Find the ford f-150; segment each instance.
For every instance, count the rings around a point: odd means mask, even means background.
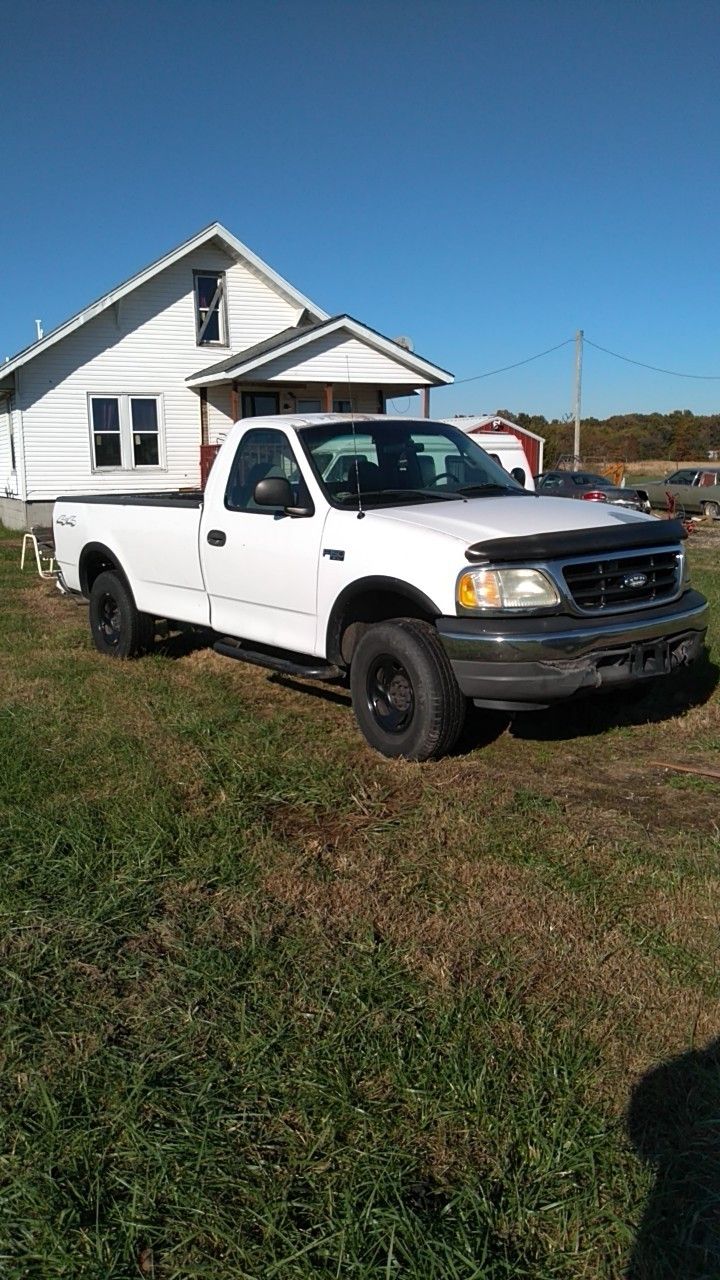
[[[707,622],[707,602],[689,583],[682,525],[611,506],[540,497],[517,484],[469,435],[446,423],[381,416],[329,414],[245,419],[232,426],[210,472],[206,491],[58,498],[54,511],[56,554],[64,589],[88,597],[91,633],[98,651],[116,659],[135,657],[151,647],[158,619],[212,629],[215,650],[224,655],[312,679],[348,680],[357,721],[369,744],[387,755],[423,760],[449,752],[460,732],[468,703],[509,711],[542,707],[581,693],[618,689],[661,676],[701,655]]]

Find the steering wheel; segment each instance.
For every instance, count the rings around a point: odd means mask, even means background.
[[[457,477],[448,472],[441,472],[443,473],[436,474],[428,483],[425,487],[434,487],[440,480],[445,479],[456,480]]]

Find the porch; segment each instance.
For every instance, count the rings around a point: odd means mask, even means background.
[[[241,418],[275,414],[333,412],[385,413],[387,400],[421,393],[420,415],[430,416],[430,387],[450,384],[453,376],[414,353],[407,340],[397,341],[387,338],[348,316],[338,316],[320,322],[295,325],[187,377],[187,385],[198,392],[200,405],[201,445],[206,451],[220,443],[231,425]]]
[[[265,384],[243,384],[234,381],[226,385],[199,388],[201,431],[200,459],[201,463],[201,484],[203,488],[216,455],[230,427],[238,420],[251,417],[281,414],[342,413],[385,414],[388,400],[417,394],[415,387],[354,386],[346,383],[296,384],[292,386]],[[422,387],[420,391],[420,402],[418,417],[430,417],[430,387]]]

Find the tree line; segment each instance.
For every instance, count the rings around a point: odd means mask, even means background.
[[[603,419],[589,417],[581,419],[581,451],[584,459],[600,458],[631,462],[653,459],[665,459],[676,461],[707,458],[709,452],[720,449],[720,415],[697,415],[687,409],[677,409],[665,414],[657,413],[644,414],[634,413],[616,415]],[[545,466],[551,466],[559,457],[573,453],[574,423],[569,418],[549,419],[542,415],[512,412],[502,408],[496,413],[540,435],[545,439]]]

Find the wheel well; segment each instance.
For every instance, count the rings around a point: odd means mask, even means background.
[[[103,571],[113,571],[117,573],[126,581],[125,575],[114,554],[101,544],[90,544],[83,549],[80,560],[79,571],[81,591],[84,596],[89,597],[94,581]]]
[[[442,613],[429,598],[407,584],[395,584],[394,580],[379,579],[376,586],[371,580],[347,588],[340,596],[333,607],[328,626],[326,648],[328,660],[337,664],[346,666],[350,664],[355,647],[367,626],[373,623],[400,617],[410,617],[432,622]]]

